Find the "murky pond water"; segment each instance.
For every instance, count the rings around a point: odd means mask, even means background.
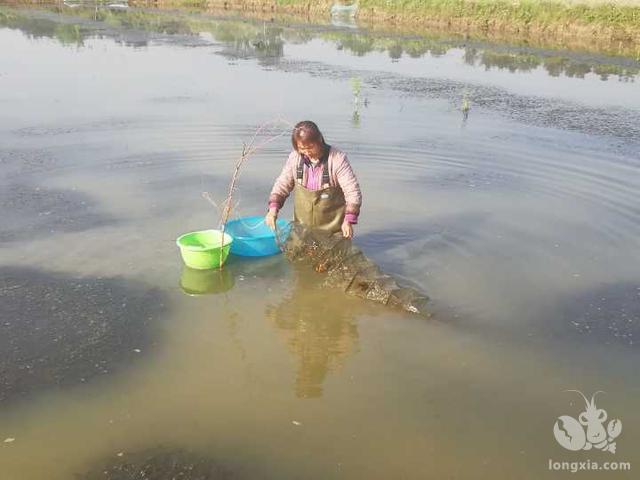
[[[631,461],[630,479],[640,465],[639,362],[640,326],[640,64],[634,60],[424,37],[400,38],[368,33],[348,25],[292,25],[191,14],[94,9],[16,10],[0,9],[0,463],[3,480],[94,478],[555,478],[569,473],[549,470],[549,461]],[[184,269],[173,240],[183,232],[215,226],[218,214],[201,193],[223,200],[235,159],[258,125],[279,118],[292,123],[307,118],[317,121],[329,142],[346,150],[360,179],[365,201],[355,241],[378,265],[430,294],[432,319],[395,311],[317,287],[316,274],[292,266],[281,256],[251,261],[232,259],[222,273],[204,276]],[[570,388],[597,395],[596,404],[624,425],[615,452],[565,450],[554,440],[553,427],[559,415],[579,416],[585,402]],[[285,134],[252,157],[241,173],[236,216],[262,214],[271,184],[291,148]],[[600,478],[611,472],[580,471],[581,476]]]

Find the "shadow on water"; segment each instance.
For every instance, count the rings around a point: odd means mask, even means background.
[[[163,447],[158,447],[127,454],[126,458],[110,458],[99,463],[87,472],[75,476],[76,480],[127,480],[142,479],[165,480],[189,479],[196,480],[225,480],[239,477],[213,459],[182,449],[174,449]]]
[[[0,402],[17,399],[45,389],[82,384],[94,378],[123,370],[152,345],[151,325],[156,317],[165,312],[166,299],[159,291],[119,278],[86,278],[22,267],[0,267],[0,381]]]
[[[58,232],[78,232],[106,225],[114,224],[117,220],[97,211],[95,202],[85,194],[71,190],[54,189],[28,185],[13,184],[3,188],[0,192],[0,213],[4,221],[0,227],[0,243],[36,238]]]

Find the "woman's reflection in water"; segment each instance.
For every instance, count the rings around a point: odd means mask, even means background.
[[[321,397],[323,392],[323,383],[328,373],[339,371],[350,356],[358,351],[358,331],[355,319],[358,315],[373,310],[363,300],[349,297],[343,291],[320,287],[321,276],[310,269],[308,265],[293,264],[294,276],[293,291],[285,297],[279,305],[267,307],[266,315],[282,333],[290,350],[298,359],[298,369],[295,382],[295,393],[298,398],[314,398]]]

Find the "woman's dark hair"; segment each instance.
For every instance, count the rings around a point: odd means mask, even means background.
[[[324,138],[317,125],[313,121],[306,120],[297,123],[293,129],[291,139],[293,148],[297,153],[298,149],[297,145],[298,141],[311,142],[317,142],[324,146],[326,145]]]

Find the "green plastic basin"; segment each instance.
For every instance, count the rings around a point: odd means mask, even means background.
[[[183,261],[188,267],[201,270],[208,269],[213,269],[221,267],[227,259],[233,239],[229,234],[224,233],[224,242],[221,242],[222,236],[222,231],[213,229],[186,233],[179,237],[176,242],[180,250]]]

